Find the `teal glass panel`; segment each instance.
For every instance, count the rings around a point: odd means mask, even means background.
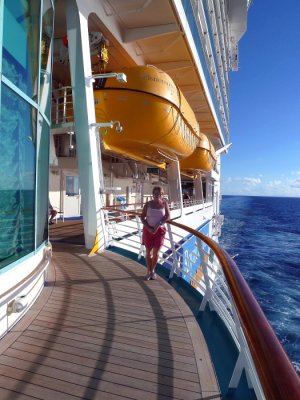
[[[38,118],[37,131],[37,182],[37,204],[38,206],[36,212],[37,225],[36,228],[36,242],[38,248],[41,244],[48,239],[48,190],[49,168],[49,127],[40,114]]]
[[[44,0],[43,6],[42,23],[42,30],[41,53],[41,61],[40,84],[40,107],[42,112],[50,119],[51,96],[51,78],[52,56],[52,51],[53,19],[54,14],[53,13],[52,4],[50,0]]]
[[[2,73],[14,84],[31,98],[37,101],[38,81],[39,40],[40,38],[39,28],[40,24],[40,0],[4,0],[4,7],[3,43],[2,66]]]
[[[1,167],[0,182],[0,268],[33,251],[34,247],[35,174],[36,115],[36,110],[15,93],[8,88],[5,84],[2,84],[1,91],[0,139],[0,163]]]

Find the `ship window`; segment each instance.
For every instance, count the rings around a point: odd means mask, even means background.
[[[74,196],[79,195],[79,180],[78,176],[66,176],[66,195],[69,196]]]
[[[147,167],[147,173],[152,174],[160,175],[159,174],[159,169],[155,167]]]
[[[1,167],[0,184],[0,268],[20,258],[34,250],[34,234],[35,230],[34,223],[35,201],[35,165],[36,159],[35,155],[36,137],[36,110],[27,103],[19,96],[9,89],[6,85],[2,84],[1,93],[1,109],[0,152],[0,163]]]

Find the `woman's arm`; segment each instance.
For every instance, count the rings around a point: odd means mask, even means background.
[[[171,215],[170,216],[170,211],[168,202],[166,200],[165,202],[165,221],[169,220]]]
[[[170,219],[170,211],[169,206],[167,201],[164,202],[165,214],[160,221],[159,221],[154,230],[154,232],[168,220]]]
[[[167,201],[165,201],[164,204],[165,210],[165,214],[162,218],[159,224],[159,225],[163,225],[166,221],[170,219],[170,211],[169,206]]]
[[[146,217],[147,214],[148,202],[146,203],[145,204],[143,208],[142,213],[140,217],[142,223],[148,231],[152,233],[153,232],[153,228],[148,225]]]

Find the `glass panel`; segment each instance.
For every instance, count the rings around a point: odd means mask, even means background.
[[[206,184],[206,202],[211,202],[212,200],[213,186],[213,182],[209,179],[207,179]]]
[[[0,175],[0,268],[25,255],[34,250],[34,234],[35,164],[36,120],[36,110],[4,85],[2,83],[1,96],[0,139],[0,163],[2,172]]]
[[[44,4],[42,24],[42,31],[41,54],[41,63],[40,86],[40,105],[41,109],[46,115],[50,120],[50,106],[51,82],[52,50],[51,51],[52,42],[51,42],[53,31],[53,11],[52,6],[50,0],[44,0]]]
[[[38,81],[39,39],[40,11],[40,1],[34,0],[4,0],[4,13],[3,40],[3,56],[2,73],[13,83],[35,101],[37,97]]]
[[[78,176],[66,176],[66,195],[68,196],[72,196],[79,195],[79,180]]]
[[[37,247],[42,243],[48,239],[48,191],[49,157],[49,127],[39,114],[37,129],[37,202],[38,206],[36,211],[37,217],[36,237],[37,243]]]

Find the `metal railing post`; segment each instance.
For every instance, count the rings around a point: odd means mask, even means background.
[[[63,90],[63,116],[62,120],[65,124],[66,120],[66,110],[67,94],[67,88],[66,86]]]
[[[56,111],[55,117],[56,115],[56,122],[54,123],[58,124],[59,122],[59,104],[56,98],[56,107],[55,105],[56,109],[55,111]]]
[[[140,247],[138,255],[138,260],[140,260],[142,256],[145,256],[144,245],[142,243],[142,233],[140,217],[137,215],[136,214],[136,219],[138,231],[138,233],[140,241]]]
[[[174,273],[178,268],[178,260],[176,250],[174,243],[172,231],[171,226],[170,224],[167,224],[167,228],[170,242],[171,246],[172,253],[173,259],[172,267],[168,278],[170,281],[173,277]]]
[[[207,264],[205,258],[205,254],[202,240],[199,238],[197,238],[197,245],[199,252],[200,256],[200,260],[202,267],[206,289],[202,300],[199,309],[199,311],[204,311],[206,305],[208,301],[209,303],[210,310],[214,310],[213,304],[211,302],[213,292],[210,284],[210,280],[209,278]]]
[[[245,369],[246,377],[249,388],[253,388],[253,383],[251,378],[249,369],[247,361],[247,345],[245,337],[234,305],[231,296],[229,289],[228,291],[229,297],[231,304],[231,309],[236,328],[238,339],[240,345],[239,354],[237,361],[228,386],[230,390],[230,388],[237,388],[242,374],[243,369]],[[257,388],[260,392],[263,399],[264,397],[263,392],[261,387],[257,385]],[[257,382],[257,379],[253,380]]]

